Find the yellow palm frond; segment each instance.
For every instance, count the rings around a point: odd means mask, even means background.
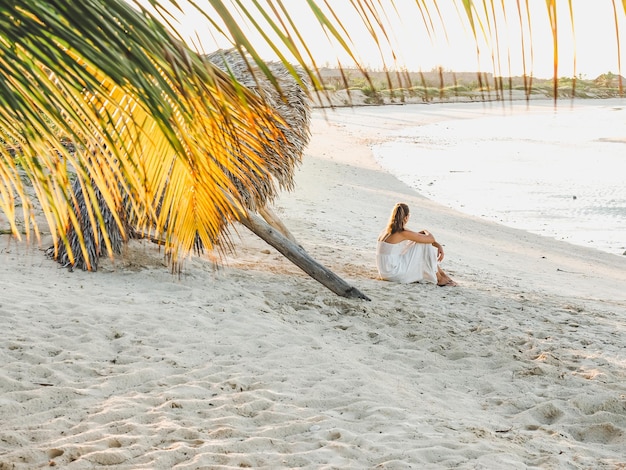
[[[224,227],[242,209],[244,201],[233,181],[233,175],[247,187],[247,196],[259,202],[276,193],[271,173],[260,149],[280,139],[280,117],[256,95],[242,87],[207,60],[190,51],[123,2],[86,2],[82,3],[30,1],[19,6],[3,7],[3,19],[12,23],[11,33],[1,38],[8,52],[0,60],[6,78],[2,95],[14,101],[0,110],[1,138],[15,143],[20,159],[16,162],[4,147],[0,173],[5,182],[1,194],[2,207],[16,233],[15,216],[16,199],[21,200],[26,224],[34,223],[31,197],[20,176],[27,177],[51,228],[63,240],[66,226],[71,226],[82,240],[84,227],[102,231],[104,246],[94,248],[100,252],[112,251],[103,216],[104,205],[123,231],[120,208],[127,205],[137,226],[151,227],[164,237],[175,261],[192,249],[196,235],[208,248],[219,241]],[[93,28],[88,34],[78,11],[86,12],[85,3],[93,7],[96,15],[105,13],[119,20]],[[80,220],[71,208],[77,203],[69,182],[74,178],[78,180],[88,221]],[[119,52],[114,59],[98,62],[102,52],[82,51],[83,42]],[[72,142],[75,152],[66,151],[62,138]],[[80,16],[80,29],[65,22]],[[285,166],[294,164],[285,158]],[[81,251],[89,249],[81,242]]]

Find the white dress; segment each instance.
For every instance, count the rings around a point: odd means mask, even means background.
[[[410,283],[425,280],[430,282],[437,283],[437,249],[429,244],[419,243],[409,240],[404,241],[394,244],[378,241],[376,254],[378,271],[381,279],[401,283]]]

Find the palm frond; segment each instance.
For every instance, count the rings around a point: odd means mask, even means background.
[[[16,5],[12,2],[0,2],[0,45],[3,49],[0,64],[4,78],[0,91],[4,103],[0,111],[0,138],[16,142],[20,150],[20,167],[5,150],[0,165],[0,174],[6,182],[2,195],[2,207],[15,230],[15,199],[21,200],[25,220],[33,224],[32,201],[20,176],[27,176],[53,233],[62,238],[68,224],[82,237],[84,228],[101,231],[103,246],[95,249],[111,253],[111,244],[105,227],[104,208],[124,233],[124,224],[119,216],[121,206],[130,206],[137,225],[153,226],[166,240],[174,260],[191,251],[196,233],[209,248],[220,241],[224,227],[246,203],[230,175],[237,174],[247,189],[246,198],[259,203],[276,193],[272,172],[260,148],[272,146],[281,135],[280,118],[259,96],[238,84],[203,57],[185,47],[149,16],[143,15],[123,1],[28,1]],[[76,202],[69,180],[77,178],[87,209],[81,221],[69,208]],[[68,153],[59,138],[70,139],[76,152]],[[84,256],[88,247],[80,243]],[[69,260],[76,255],[70,248]],[[293,162],[284,158],[287,167]]]

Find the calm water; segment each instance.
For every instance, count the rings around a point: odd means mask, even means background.
[[[529,110],[524,103],[492,106],[473,119],[453,119],[394,132],[392,140],[374,148],[375,156],[382,166],[427,197],[458,210],[532,232],[620,255],[626,251],[626,100],[582,100],[573,105],[569,102],[560,102],[556,111],[550,106],[531,106]]]

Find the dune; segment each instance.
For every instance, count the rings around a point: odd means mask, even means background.
[[[482,104],[449,104],[425,116],[420,105],[314,111],[312,140],[296,177],[296,190],[281,195],[273,207],[299,242],[311,255],[371,298],[370,302],[335,296],[241,226],[232,227],[236,250],[216,265],[210,256],[188,260],[181,276],[171,275],[157,246],[145,242],[133,241],[122,258],[104,261],[98,273],[69,272],[46,258],[40,246],[16,242],[3,234],[0,250],[2,296],[0,302],[0,469],[66,468],[199,469],[254,468],[375,468],[386,469],[423,468],[519,469],[532,468],[624,468],[626,464],[626,351],[624,340],[626,316],[626,271],[621,257],[517,230],[453,211],[425,198],[379,168],[369,146],[386,139],[388,130],[456,117],[473,118]],[[398,285],[376,279],[375,243],[393,205],[400,200],[411,205],[411,225],[431,230],[447,251],[443,266],[460,285],[442,289],[431,284]]]

